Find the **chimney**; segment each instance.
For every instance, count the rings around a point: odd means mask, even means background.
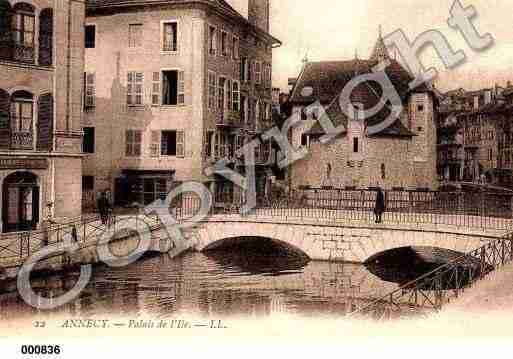
[[[270,32],[270,0],[248,0],[248,18],[249,22],[259,28],[268,33]]]

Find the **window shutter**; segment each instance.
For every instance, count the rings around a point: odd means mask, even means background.
[[[227,79],[226,83],[227,89],[226,95],[227,97],[227,102],[228,110],[231,111],[232,111],[233,107],[233,94],[232,81],[231,79]]]
[[[133,138],[133,134],[132,130],[126,130],[125,135],[126,135],[125,139],[126,149],[126,153],[125,151],[126,156],[131,156],[133,152],[132,149]]]
[[[142,105],[143,103],[144,91],[143,93],[144,83],[144,76],[142,72],[136,72],[135,75],[135,84],[134,88],[135,96],[134,100],[135,100],[134,104],[137,105]]]
[[[159,106],[161,103],[161,97],[160,99],[161,93],[160,76],[160,72],[153,72],[152,85],[152,105],[155,106]]]
[[[166,156],[167,156],[168,152],[168,145],[166,137],[162,136],[161,137],[161,142],[160,140],[161,146],[160,145],[161,155]]]
[[[85,77],[84,81],[85,85],[84,97],[84,104],[86,109],[95,107],[95,73],[85,73],[84,77]]]
[[[39,32],[39,65],[48,66],[52,66],[53,48],[53,10],[49,8],[41,11],[40,17],[39,19],[40,23]]]
[[[160,156],[160,141],[161,143],[160,135],[160,131],[152,131],[151,134],[150,156],[151,157],[155,158]]]
[[[10,116],[10,97],[7,92],[0,89],[0,149],[8,149],[10,146],[11,135]]]
[[[185,157],[185,135],[184,131],[177,131],[176,136],[176,156],[179,157]]]
[[[53,98],[52,94],[45,94],[40,97],[38,103],[38,115],[37,138],[37,151],[51,151],[53,146]]]
[[[12,29],[11,28],[12,18],[11,20],[12,14],[11,8],[8,1],[1,1],[0,4],[0,59],[12,59],[14,46],[13,45]]]
[[[142,131],[138,130],[134,131],[134,152],[135,156],[141,156],[142,138]]]
[[[185,82],[184,71],[179,71],[178,74],[178,104],[185,104]]]

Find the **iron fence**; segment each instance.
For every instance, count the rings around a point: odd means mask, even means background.
[[[513,223],[513,196],[508,194],[450,192],[420,191],[385,191],[385,210],[383,218],[384,223],[395,224],[401,223],[447,225],[485,229],[508,230]],[[273,217],[329,220],[338,222],[351,221],[374,223],[374,210],[376,199],[376,190],[302,189],[294,191],[287,195],[274,194],[268,198],[257,194],[257,206],[251,214],[257,217]],[[173,204],[173,209],[179,219],[184,220],[193,216],[200,207],[199,198],[194,196],[185,195]],[[211,209],[210,215],[239,213],[242,203],[232,200],[236,197],[225,197],[224,206],[218,205]],[[224,201],[216,197],[216,204]]]
[[[159,229],[162,225],[157,216],[140,215],[136,214],[127,216],[110,216],[109,221],[106,225],[102,224],[98,216],[93,216],[71,220],[65,223],[54,224],[49,226],[47,230],[42,230],[22,232],[18,232],[10,234],[4,234],[0,236],[0,268],[15,267],[19,266],[30,256],[40,250],[50,245],[61,243],[68,238],[82,245],[88,243],[92,243],[100,238],[107,229],[112,229],[116,236],[120,237],[129,235],[131,234],[126,232],[122,222],[128,218],[135,218],[136,229],[138,221],[142,221],[149,226],[150,232]]]
[[[431,313],[435,311],[439,311],[454,298],[458,298],[465,290],[495,271],[513,260],[513,233],[492,242],[461,256],[414,280],[401,286],[397,289],[363,307],[357,309],[350,315],[380,320],[395,319],[406,315]]]

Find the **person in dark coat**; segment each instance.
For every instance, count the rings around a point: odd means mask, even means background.
[[[382,215],[385,210],[385,197],[383,192],[381,188],[379,186],[377,189],[376,201],[374,210],[375,218],[375,223],[382,223]]]
[[[97,202],[97,208],[100,215],[101,220],[104,225],[108,223],[108,218],[110,205],[105,192],[101,192],[100,196]]]

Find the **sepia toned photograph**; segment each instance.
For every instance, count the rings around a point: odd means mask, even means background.
[[[482,346],[489,341],[509,342],[509,319],[513,317],[513,50],[511,0],[316,0],[0,0],[0,354],[6,358],[85,358],[110,356],[169,355],[172,344],[185,346],[172,355],[186,356],[198,349],[208,356],[256,356],[236,347],[247,341],[262,347],[281,345],[307,357],[327,355],[327,346],[349,344],[346,355],[370,356],[373,350],[396,355],[397,345],[433,348],[448,340]],[[293,352],[273,350],[266,356],[296,356]],[[307,343],[317,348],[313,353],[300,348]],[[214,344],[225,347],[214,355]],[[377,345],[354,344],[376,340]]]

